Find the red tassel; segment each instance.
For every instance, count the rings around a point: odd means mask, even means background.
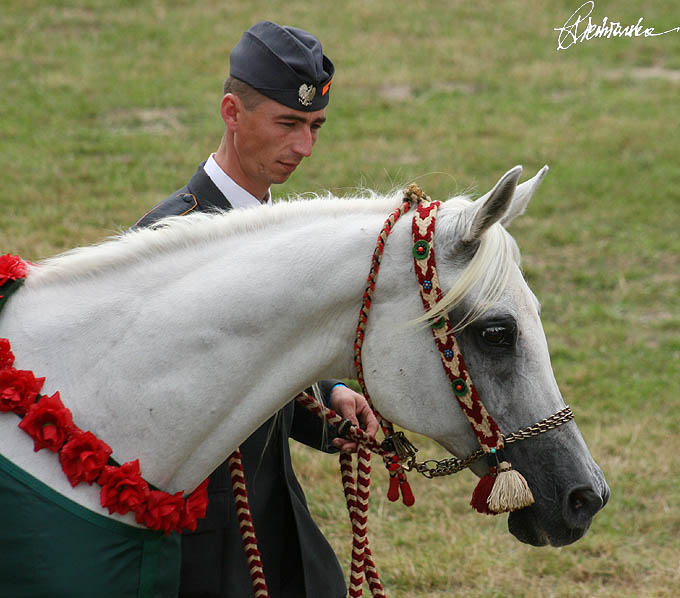
[[[493,487],[497,475],[495,467],[491,467],[488,474],[487,474],[480,479],[473,493],[470,504],[476,511],[483,514],[492,515],[496,514],[489,509],[488,503],[488,499]]]
[[[399,486],[401,490],[402,498],[404,505],[408,507],[412,506],[415,502],[415,499],[412,490],[408,481],[404,473],[399,474]]]
[[[398,500],[399,496],[399,481],[396,475],[390,475],[389,487],[387,495],[389,501],[394,502]]]
[[[398,472],[402,468],[396,455],[391,458],[391,462],[387,466],[390,477],[389,487],[387,495],[388,499],[392,502],[398,501],[399,495],[399,483]]]

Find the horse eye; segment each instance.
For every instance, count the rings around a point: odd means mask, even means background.
[[[505,347],[509,347],[513,345],[515,341],[515,329],[502,326],[491,326],[481,331],[481,335],[485,342],[494,346]]]

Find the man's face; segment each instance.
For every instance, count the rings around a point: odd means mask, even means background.
[[[285,182],[303,159],[311,155],[313,146],[317,139],[320,128],[325,121],[325,109],[313,112],[302,112],[287,107],[267,98],[250,111],[243,108],[238,111],[234,133],[235,165],[245,179],[240,184],[260,198],[271,185]]]

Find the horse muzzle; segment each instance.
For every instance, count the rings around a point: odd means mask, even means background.
[[[551,500],[547,505],[539,499],[530,507],[509,514],[508,529],[521,542],[536,546],[552,545],[556,547],[568,545],[582,538],[589,528],[594,517],[607,503],[610,497],[610,490],[600,471],[595,484],[575,486],[565,494],[561,500],[561,510]]]

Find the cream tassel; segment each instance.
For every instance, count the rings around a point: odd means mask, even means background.
[[[524,477],[518,471],[514,470],[508,461],[502,461],[499,466],[499,470],[492,489],[488,498],[488,502],[489,510],[495,513],[499,513],[515,511],[534,504],[534,498],[528,485]]]

